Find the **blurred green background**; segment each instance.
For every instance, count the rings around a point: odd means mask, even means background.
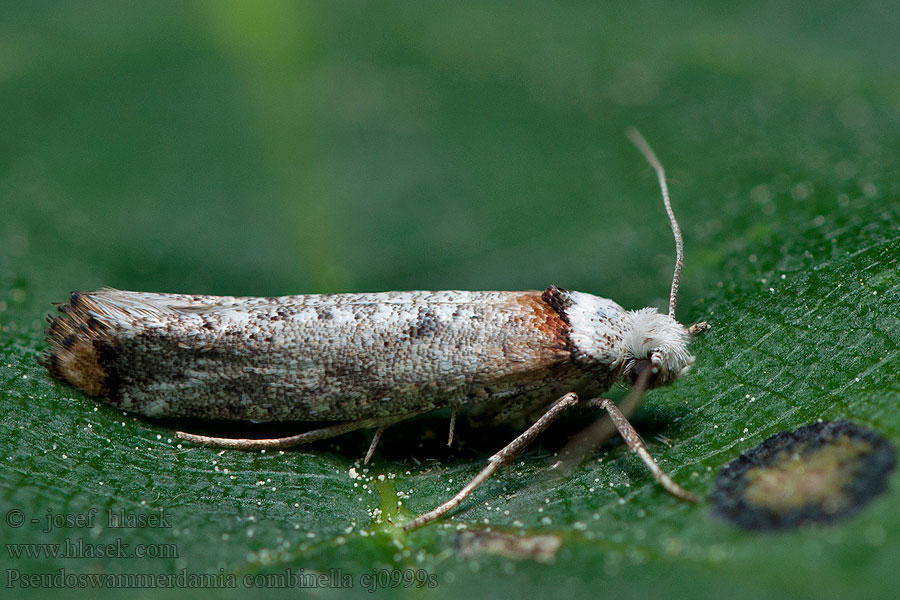
[[[714,328],[694,345],[698,368],[674,387],[651,393],[635,420],[655,455],[679,482],[704,495],[722,465],[770,435],[821,419],[848,418],[900,443],[900,201],[900,61],[896,58],[900,5],[882,2],[511,3],[210,2],[4,3],[0,15],[0,448],[0,509],[35,516],[103,510],[169,511],[173,529],[54,529],[0,523],[4,543],[60,543],[81,538],[97,543],[177,543],[179,558],[147,559],[14,557],[0,550],[3,572],[42,573],[224,572],[238,575],[338,568],[356,579],[374,569],[424,569],[438,577],[432,596],[561,593],[582,597],[808,598],[892,597],[900,549],[899,484],[859,515],[839,524],[780,533],[746,533],[665,495],[617,440],[563,481],[548,478],[551,456],[583,423],[570,419],[516,463],[511,476],[486,483],[447,523],[408,534],[371,516],[377,507],[396,524],[442,501],[516,432],[468,441],[457,452],[440,449],[446,421],[418,423],[385,438],[364,492],[348,474],[366,448],[366,436],[277,455],[182,448],[171,441],[173,426],[125,416],[49,378],[34,360],[43,347],[43,316],[70,291],[106,285],[125,289],[242,295],[411,289],[541,289],[550,283],[613,298],[627,308],[665,305],[673,260],[672,242],[652,173],[623,135],[627,125],[640,127],[666,166],[688,253],[678,316],[684,323],[708,318]],[[506,533],[559,535],[563,544],[552,565],[498,556],[462,557],[455,524],[485,528],[485,520]],[[131,597],[181,596],[186,590],[121,590]]]

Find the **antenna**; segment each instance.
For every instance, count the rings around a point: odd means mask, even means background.
[[[676,250],[676,261],[670,294],[668,315],[674,319],[676,310],[679,283],[684,263],[683,242],[680,229],[671,206],[664,169],[654,152],[643,136],[636,128],[630,127],[626,132],[629,139],[642,154],[647,161],[656,172],[661,190],[665,207],[675,240]]]

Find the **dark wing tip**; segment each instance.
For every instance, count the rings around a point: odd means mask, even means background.
[[[38,359],[39,364],[45,367],[52,377],[64,380],[91,395],[109,395],[109,387],[106,383],[108,377],[104,357],[105,352],[100,352],[99,347],[109,347],[110,336],[107,327],[90,314],[91,304],[89,292],[71,292],[68,303],[56,306],[63,315],[48,315],[49,326],[46,336],[48,347]]]

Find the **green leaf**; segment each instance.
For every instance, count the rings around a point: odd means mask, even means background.
[[[566,594],[617,597],[891,597],[900,551],[899,485],[848,521],[776,533],[746,532],[711,517],[709,504],[687,505],[666,495],[620,441],[614,439],[573,472],[558,478],[549,468],[563,443],[595,417],[582,413],[554,425],[505,475],[489,480],[443,522],[406,534],[398,525],[449,498],[518,432],[460,430],[454,451],[444,449],[446,414],[390,428],[367,472],[359,464],[369,439],[365,433],[286,452],[221,451],[177,444],[173,424],[127,416],[51,378],[35,361],[43,346],[43,316],[71,290],[97,287],[241,295],[397,289],[540,289],[551,283],[612,298],[628,308],[665,305],[673,260],[672,243],[653,175],[623,135],[628,124],[640,128],[666,166],[688,253],[678,318],[687,323],[707,319],[713,327],[692,345],[697,367],[674,386],[650,392],[633,421],[664,469],[686,488],[705,496],[721,466],[770,435],[820,420],[847,418],[900,443],[900,179],[896,19],[877,5],[721,4],[707,6],[570,5],[557,13],[542,5],[455,3],[439,7],[230,2],[155,5],[94,3],[8,6],[0,18],[0,207],[0,383],[3,393],[0,445],[4,583],[20,589],[24,575],[46,574],[40,585],[83,585],[86,574],[233,575],[236,596],[271,575],[325,573],[361,592],[368,580],[389,586],[392,570],[422,569],[435,578],[439,597]],[[552,564],[494,554],[462,556],[460,527],[559,537],[562,544]],[[159,556],[27,556],[65,544],[149,550]],[[162,522],[121,529],[107,527],[106,511],[165,516]],[[184,580],[163,580],[137,595],[181,594]]]

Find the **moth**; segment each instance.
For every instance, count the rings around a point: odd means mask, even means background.
[[[705,327],[705,323],[686,328],[674,319],[683,256],[682,237],[670,203],[664,170],[650,147],[635,129],[628,135],[656,171],[676,243],[676,263],[667,315],[652,308],[630,311],[605,298],[551,286],[542,291],[424,291],[309,295],[264,298],[133,292],[110,289],[72,293],[67,303],[58,306],[63,315],[49,317],[48,348],[41,360],[50,374],[123,410],[151,417],[181,417],[254,421],[302,421],[314,424],[310,431],[277,439],[230,439],[178,433],[181,438],[200,444],[243,449],[284,448],[364,428],[376,429],[366,459],[367,463],[386,427],[437,408],[452,408],[449,440],[451,444],[457,409],[465,407],[500,418],[541,409],[544,415],[489,460],[487,466],[451,500],[405,524],[407,531],[437,519],[458,505],[499,467],[506,464],[565,411],[578,404],[604,408],[631,449],[637,453],[667,491],[682,499],[694,499],[659,468],[622,411],[601,395],[618,381],[633,385],[637,399],[645,387],[669,385],[687,372],[694,360],[687,348],[691,336]]]

